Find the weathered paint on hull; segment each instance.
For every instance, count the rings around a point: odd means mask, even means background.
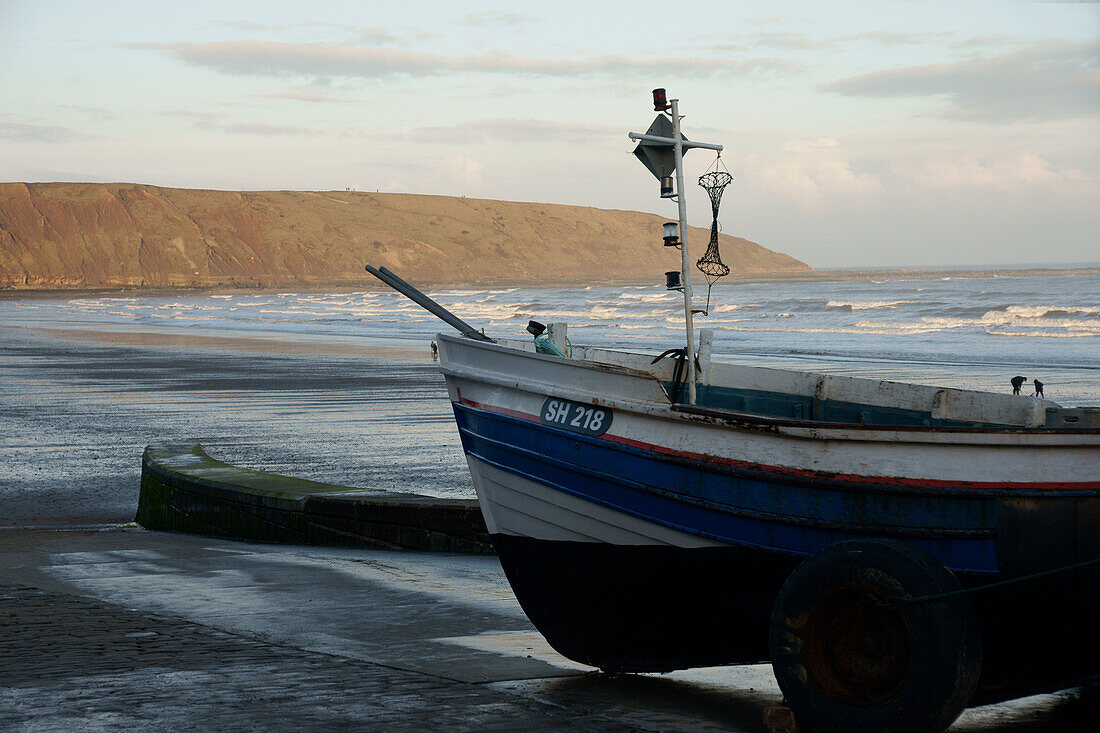
[[[518,477],[544,485],[547,492],[562,492],[662,525],[722,542],[805,556],[845,539],[876,537],[904,538],[938,556],[948,567],[977,572],[996,572],[995,498],[976,490],[951,492],[911,486],[888,493],[870,492],[864,488],[779,476],[760,469],[736,469],[567,432],[489,410],[458,404],[454,408],[466,455]],[[528,535],[521,527],[512,532]]]

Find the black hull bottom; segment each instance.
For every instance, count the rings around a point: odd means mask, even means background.
[[[1061,689],[1082,683],[1100,674],[1100,564],[1089,568],[1059,573],[1032,580],[970,594],[983,633],[983,670],[976,702],[988,702]],[[964,585],[974,586],[991,582],[989,577],[960,578]]]
[[[768,630],[772,607],[779,590],[800,559],[762,550],[732,546],[694,549],[545,541],[500,534],[492,537],[508,579],[524,611],[554,649],[570,659],[609,671],[657,672],[694,667],[769,661]],[[1100,604],[1100,573],[1093,569],[1068,572],[1033,581],[970,594],[982,628],[984,661],[976,704],[1062,688],[1100,672],[1100,625],[1094,621]],[[959,577],[965,587],[996,580],[989,576]]]
[[[799,559],[748,548],[730,547],[686,549],[656,546],[625,546],[577,542],[554,542],[500,534],[491,536],[515,595],[528,616],[554,649],[570,659],[609,671],[659,671],[724,664],[761,662],[768,660],[768,627],[773,600]]]

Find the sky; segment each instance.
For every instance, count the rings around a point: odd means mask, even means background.
[[[189,188],[355,190],[448,195],[647,211],[675,219],[676,205],[659,197],[658,183],[633,156],[628,131],[644,132],[654,117],[650,90],[662,86],[679,102],[685,136],[726,146],[720,161],[735,179],[722,200],[721,229],[822,268],[1100,263],[1100,4],[1093,2],[849,2],[524,2],[278,2],[96,3],[0,0],[0,181],[121,181]],[[685,158],[690,223],[709,226],[709,202],[694,180],[716,162],[712,151],[692,150]]]

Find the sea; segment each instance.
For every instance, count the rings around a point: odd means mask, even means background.
[[[1018,375],[1028,378],[1024,393],[1033,392],[1032,379],[1042,381],[1046,397],[1067,406],[1100,405],[1100,275],[1059,276],[947,277],[931,280],[777,282],[697,285],[695,306],[708,312],[696,316],[696,327],[713,329],[714,358],[725,361],[997,392],[1010,392],[1009,379]],[[0,300],[0,324],[17,327],[82,329],[86,331],[201,335],[327,345],[401,346],[427,350],[435,334],[450,328],[398,293],[366,289],[361,292],[247,292],[195,295],[86,295]],[[525,339],[528,321],[568,323],[570,341],[658,353],[684,343],[683,296],[658,284],[590,287],[449,289],[427,291],[438,302],[488,335]]]

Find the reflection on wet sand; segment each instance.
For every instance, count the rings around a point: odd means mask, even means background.
[[[438,496],[473,497],[443,383],[427,348],[364,346],[157,333],[0,328],[0,379],[6,390],[0,413],[0,454],[5,468],[0,489],[0,511],[9,523],[81,523],[130,521],[136,508],[142,450],[150,442],[199,440],[235,465],[338,484],[408,491]]]
[[[220,348],[247,352],[310,355],[334,354],[418,361],[423,361],[425,356],[424,349],[403,345],[330,343],[294,341],[283,338],[259,338],[248,336],[219,336],[167,333],[145,330],[112,330],[92,329],[80,330],[60,327],[39,327],[32,330],[48,338],[76,341],[137,346],[171,346],[181,348]]]

